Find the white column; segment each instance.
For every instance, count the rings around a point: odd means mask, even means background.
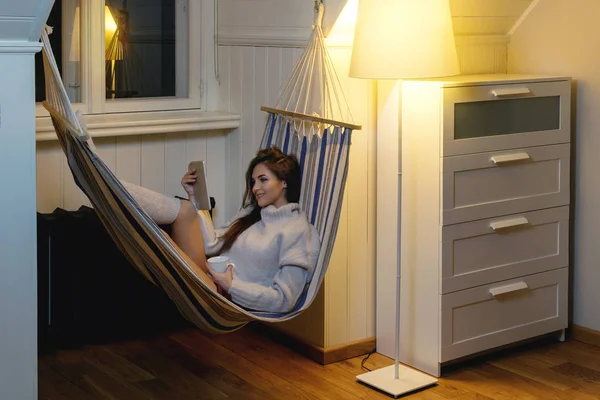
[[[2,41],[0,45],[0,399],[37,399],[37,270],[36,217],[35,115],[34,54],[42,48],[38,43]]]

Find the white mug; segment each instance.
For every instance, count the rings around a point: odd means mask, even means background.
[[[214,256],[216,257],[212,257],[207,260],[208,264],[210,270],[217,273],[224,273],[227,269],[228,265],[230,265],[234,268],[235,268],[235,264],[231,263],[229,257],[225,256]]]

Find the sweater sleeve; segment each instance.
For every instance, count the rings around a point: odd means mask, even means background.
[[[285,266],[280,268],[275,277],[271,286],[265,286],[255,283],[246,282],[239,279],[233,279],[229,292],[234,302],[248,309],[272,312],[288,312],[293,308],[303,291],[307,280],[307,271],[303,268],[292,266]]]
[[[317,230],[306,222],[304,226],[285,235],[282,239],[280,245],[279,263],[280,267],[270,286],[246,282],[234,277],[229,292],[234,302],[249,309],[272,312],[287,312],[292,310],[303,292],[306,284],[311,278],[317,261],[320,248],[320,243]]]
[[[235,221],[243,216],[248,214],[250,210],[246,207],[238,212],[234,218],[229,221],[223,228],[214,228],[213,222],[207,210],[198,210],[198,217],[203,240],[205,253],[209,257],[218,254],[224,244],[224,240],[222,238],[229,228]]]

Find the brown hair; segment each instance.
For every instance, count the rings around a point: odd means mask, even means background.
[[[224,244],[221,251],[225,251],[231,248],[231,247],[240,234],[261,219],[261,209],[258,205],[252,192],[253,182],[252,176],[254,168],[258,165],[262,163],[280,180],[285,181],[287,186],[284,190],[287,201],[291,203],[297,203],[300,197],[301,181],[301,176],[300,167],[297,158],[292,155],[287,155],[278,148],[274,146],[269,148],[259,150],[256,156],[250,163],[246,172],[246,189],[243,197],[242,208],[251,207],[251,212],[235,221],[223,236],[224,240]]]

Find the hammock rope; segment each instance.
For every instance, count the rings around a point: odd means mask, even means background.
[[[265,111],[283,116],[292,123],[293,128],[299,135],[311,138],[315,135],[321,135],[324,130],[330,127],[338,126],[355,130],[362,128],[355,124],[347,101],[342,90],[342,86],[327,48],[322,28],[322,22],[324,11],[324,5],[322,1],[315,1],[315,19],[309,41],[303,53],[283,85],[278,101],[274,107],[260,107]]]
[[[304,129],[304,122],[298,113],[286,115],[280,110],[269,113],[260,148],[276,145],[286,153],[297,155],[302,173],[302,186],[299,204],[319,233],[322,243],[313,276],[294,309],[287,313],[262,312],[246,310],[217,293],[206,284],[176,245],[139,206],[110,169],[95,153],[92,139],[81,125],[72,108],[51,48],[46,28],[42,36],[47,99],[43,104],[50,114],[59,141],[64,152],[76,183],[88,197],[108,233],[133,266],[147,279],[165,291],[184,317],[202,329],[212,333],[226,333],[239,329],[250,321],[281,322],[296,317],[312,303],[323,280],[332,252],[341,212],[341,206],[348,170],[352,125],[310,116],[307,122],[313,131],[312,135]],[[308,45],[304,53],[317,52],[323,56],[323,47]],[[299,70],[310,64],[294,68],[299,77],[306,73]],[[304,54],[301,60],[310,60],[311,54]],[[319,94],[327,93],[326,88],[321,88]]]

